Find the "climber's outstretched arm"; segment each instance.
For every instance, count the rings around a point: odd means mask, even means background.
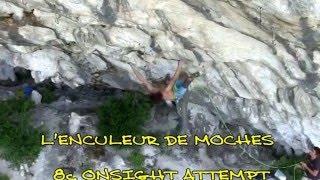
[[[160,91],[159,89],[152,86],[150,82],[148,82],[138,70],[131,64],[130,65],[134,73],[141,83],[143,83],[147,88],[150,93],[155,93]]]
[[[166,88],[166,90],[170,91],[173,87],[176,81],[179,77],[181,70],[181,64],[179,60],[178,65],[176,71],[174,75],[168,84]]]

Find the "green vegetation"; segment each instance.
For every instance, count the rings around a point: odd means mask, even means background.
[[[33,128],[30,124],[31,117],[29,111],[34,105],[32,101],[28,99],[22,98],[15,98],[4,101],[0,101],[0,144],[1,152],[0,157],[12,163],[12,165],[17,166],[22,163],[30,163],[34,161],[37,157],[41,149],[40,138],[43,133],[42,130],[37,129]]]
[[[143,155],[137,152],[133,152],[130,156],[129,159],[135,169],[137,169],[141,170],[143,168],[144,162],[145,159]]]
[[[10,179],[6,174],[0,173],[0,180],[10,180]]]
[[[90,158],[86,158],[82,160],[82,163],[80,167],[78,167],[77,171],[82,172],[87,171],[85,170],[92,169],[94,167],[93,163],[88,159]]]
[[[294,169],[295,168],[290,165],[293,165],[303,161],[307,161],[302,157],[287,157],[283,156],[273,164],[275,165],[273,166],[282,167],[287,167],[289,168],[281,168],[280,170],[286,175],[288,179],[294,179],[294,175],[295,176],[295,180],[301,180],[304,174],[304,172],[303,170],[298,168]],[[289,165],[290,167],[288,167]]]
[[[38,87],[36,88],[42,96],[41,102],[44,103],[50,104],[51,103],[57,100],[58,98],[55,93],[55,87],[53,83],[51,82],[45,82],[43,83],[38,85]]]
[[[44,89],[40,91],[40,93],[42,96],[42,103],[49,103],[47,104],[54,102],[56,99],[57,101],[57,98],[55,94],[54,93],[54,89],[52,88],[50,88],[46,86],[43,88]]]
[[[138,93],[130,92],[126,92],[123,97],[120,98],[116,97],[112,97],[107,100],[102,106],[97,109],[97,113],[100,121],[98,128],[99,133],[101,136],[106,135],[113,135],[113,139],[120,139],[124,135],[131,135],[135,136],[144,134],[144,130],[143,127],[150,118],[150,113],[152,105],[148,97],[142,94]]]

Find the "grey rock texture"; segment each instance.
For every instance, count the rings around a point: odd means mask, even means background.
[[[320,86],[319,82],[320,52],[320,2],[316,0],[257,0],[253,1],[235,0],[103,0],[58,0],[54,1],[14,0],[0,0],[0,61],[14,67],[22,67],[32,71],[32,76],[37,83],[49,78],[55,83],[64,83],[72,87],[87,85],[108,84],[117,88],[144,91],[127,63],[131,62],[143,72],[149,80],[156,81],[163,78],[168,73],[173,75],[177,62],[170,59],[181,59],[187,64],[186,71],[190,73],[200,71],[202,75],[191,84],[190,95],[181,109],[183,119],[182,130],[189,133],[226,133],[217,113],[221,115],[226,123],[237,133],[243,131],[249,133],[261,132],[273,135],[275,141],[286,148],[287,152],[299,154],[308,150],[311,145],[320,146]]]

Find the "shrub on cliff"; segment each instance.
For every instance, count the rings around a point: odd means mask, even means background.
[[[280,167],[288,167],[279,169],[286,175],[288,179],[294,179],[294,176],[296,180],[301,180],[304,174],[304,171],[301,169],[295,169],[295,168],[291,166],[300,162],[304,162],[307,160],[303,157],[287,157],[283,156],[273,164],[275,165],[273,166]]]
[[[114,139],[119,139],[123,135],[143,135],[144,131],[143,127],[150,118],[150,113],[152,105],[148,97],[142,94],[133,92],[126,92],[123,97],[112,97],[107,100],[102,106],[97,109],[97,113],[100,121],[99,122],[98,130],[100,135],[113,135]]]
[[[1,173],[0,174],[0,180],[10,180],[10,177],[9,179],[8,175]]]
[[[0,101],[0,150],[0,157],[12,163],[12,165],[17,166],[22,163],[30,163],[34,161],[37,157],[41,149],[40,140],[42,132],[41,130],[33,128],[30,121],[31,116],[30,115],[29,110],[35,106],[32,101],[27,99],[21,98],[15,98],[4,101]]]
[[[133,166],[136,170],[141,170],[143,167],[145,159],[143,155],[141,153],[137,152],[132,152],[129,158],[129,159]]]
[[[56,99],[57,101],[57,98],[55,94],[54,93],[54,89],[51,87],[49,87],[45,86],[40,92],[42,96],[42,103],[46,103],[49,104],[55,101]]]

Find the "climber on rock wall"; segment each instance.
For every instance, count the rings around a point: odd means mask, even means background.
[[[302,162],[298,165],[297,164],[296,168],[301,168],[306,172],[308,179],[315,180],[319,180],[320,178],[320,148],[318,147],[314,147],[308,154],[310,157],[310,161],[306,163]]]
[[[170,80],[166,87],[162,88],[157,88],[151,85],[151,83],[146,80],[135,67],[131,64],[130,65],[132,68],[134,73],[139,80],[140,81],[146,86],[150,95],[151,100],[155,103],[159,103],[161,100],[165,100],[168,105],[172,107],[172,104],[177,104],[182,99],[184,95],[187,91],[188,87],[195,77],[200,76],[199,72],[194,73],[190,76],[185,72],[181,72],[182,65],[180,60],[178,64],[178,65],[178,66],[174,75]]]

